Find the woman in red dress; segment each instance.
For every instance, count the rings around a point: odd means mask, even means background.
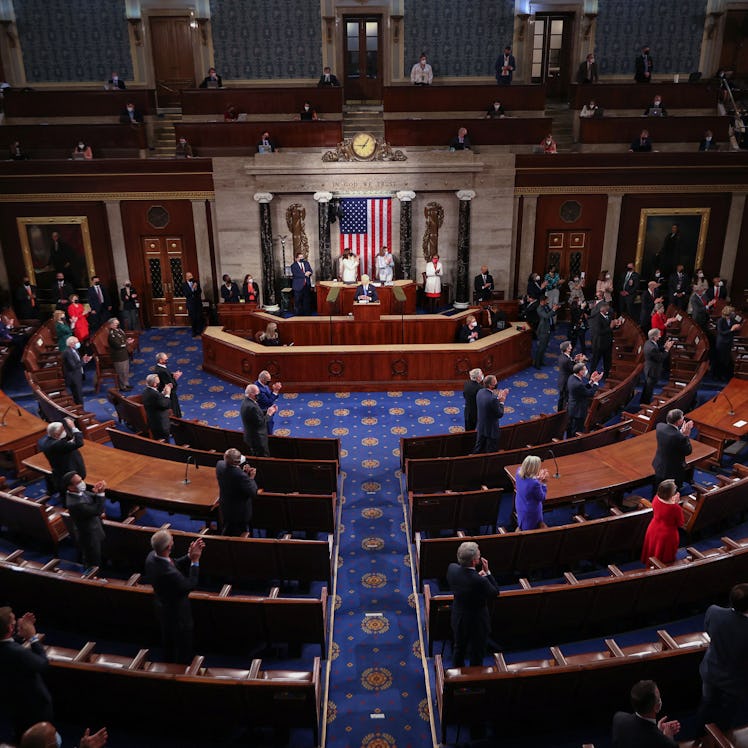
[[[89,327],[87,319],[87,314],[76,293],[70,297],[70,303],[67,310],[74,336],[83,344],[89,339]]]
[[[652,501],[653,511],[653,517],[646,531],[641,558],[643,564],[648,565],[650,557],[654,557],[664,564],[672,563],[675,559],[679,543],[679,537],[678,528],[684,524],[684,517],[682,508],[680,504],[680,495],[673,480],[669,479],[660,483],[656,494]]]
[[[665,336],[667,327],[674,322],[677,321],[677,317],[668,318],[665,312],[664,304],[658,302],[655,304],[653,312],[651,316],[651,325],[650,329],[654,329],[656,328],[660,330],[663,337]]]

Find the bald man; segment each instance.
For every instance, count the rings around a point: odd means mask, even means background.
[[[264,412],[258,403],[259,387],[253,383],[245,388],[245,395],[240,412],[244,433],[244,441],[247,445],[252,455],[262,457],[270,457],[268,437],[268,422],[277,411],[277,405],[272,405]]]

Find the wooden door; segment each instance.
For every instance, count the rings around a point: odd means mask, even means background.
[[[346,99],[382,100],[382,65],[383,59],[381,47],[382,35],[382,20],[381,16],[344,16],[343,30],[344,66],[344,90]]]
[[[734,78],[743,77],[748,73],[748,10],[728,10],[726,15],[724,36],[721,50],[719,67],[734,72]]]
[[[157,327],[181,325],[189,324],[185,298],[183,294],[184,272],[185,263],[183,242],[181,237],[142,237],[142,247],[146,279],[145,298],[150,324]]]
[[[152,55],[158,105],[164,107],[179,106],[181,101],[180,92],[182,88],[191,88],[195,86],[195,73],[193,53],[192,34],[189,16],[152,16],[149,23],[150,29]]]
[[[555,265],[558,269],[561,278],[567,280],[583,272],[588,275],[589,242],[590,236],[588,231],[554,230],[548,230],[547,235],[544,267],[535,269],[543,276],[551,265]],[[587,287],[591,281],[588,277]]]
[[[554,13],[539,13],[535,16],[531,78],[532,83],[545,84],[547,98],[564,99],[568,96],[569,83],[572,77],[571,60],[571,34],[574,18],[574,14]]]

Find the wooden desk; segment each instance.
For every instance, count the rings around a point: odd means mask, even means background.
[[[90,487],[99,480],[106,480],[108,493],[122,497],[135,504],[193,516],[211,517],[218,504],[218,487],[215,470],[189,468],[189,484],[184,484],[185,465],[178,463],[117,450],[86,440],[81,451],[87,470],[87,483]],[[23,464],[32,470],[47,475],[51,474],[51,469],[43,453],[24,459]]]
[[[532,110],[543,111],[545,107],[545,88],[539,85],[523,85],[499,86],[494,83],[471,85],[435,85],[424,87],[407,84],[384,87],[384,112],[477,111],[485,112],[494,100],[499,100],[510,115],[513,110]]]
[[[594,497],[610,501],[618,501],[624,492],[649,481],[655,476],[651,463],[656,451],[656,431],[650,431],[643,435],[606,446],[557,458],[560,478],[554,478],[555,466],[546,453],[540,455],[551,476],[548,480],[545,508],[549,509],[560,504],[579,503]],[[691,466],[710,457],[715,453],[715,449],[692,439],[692,452],[686,459],[687,466]],[[514,485],[516,472],[520,464],[505,466],[505,471]]]
[[[35,454],[37,441],[45,434],[47,425],[44,421],[18,406],[4,392],[0,391],[0,421],[3,425],[0,429],[0,452],[5,453],[20,478],[26,478],[31,471],[23,465],[23,460]]]
[[[129,89],[125,91],[87,90],[70,90],[24,91],[20,89],[9,89],[4,91],[4,106],[6,117],[10,118],[29,117],[78,117],[113,116],[120,115],[125,109],[127,103],[133,103],[138,111],[145,115],[155,114],[156,110],[155,93],[154,89]]]
[[[218,114],[222,116],[229,106],[234,106],[239,113],[256,114],[277,114],[286,113],[290,116],[301,111],[305,101],[309,101],[321,117],[326,113],[342,113],[342,87],[297,86],[283,87],[276,85],[260,87],[209,89],[185,89],[181,91],[182,109],[183,115],[195,115]]]
[[[727,142],[729,118],[715,115],[705,116],[632,117],[604,117],[600,119],[586,118],[580,120],[580,142],[586,144],[619,143],[628,147],[640,134],[643,129],[648,129],[654,149],[660,143],[692,143],[695,151],[708,128],[713,131],[715,140],[723,146]]]
[[[339,297],[332,310],[332,314],[347,314],[352,312],[355,292],[359,284],[344,284],[339,281],[321,281],[317,284],[317,312],[321,315],[327,315],[331,313],[330,306],[326,300],[330,290],[335,287],[340,288]],[[410,280],[398,280],[393,282],[393,286],[376,286],[377,293],[380,302],[382,315],[401,314],[400,305],[395,298],[393,292],[393,287],[398,287],[402,289],[406,297],[405,306],[401,313],[408,315],[416,315],[416,283]]]
[[[726,441],[740,440],[748,434],[748,380],[733,378],[720,393],[696,409],[689,412],[687,418],[693,421],[698,429],[698,440],[715,448],[717,452],[714,459],[719,464],[723,455]],[[742,426],[734,425],[740,421],[744,422]],[[732,409],[734,414],[730,415]]]
[[[660,94],[665,105],[668,110],[680,108],[703,108],[716,106],[716,91],[702,84],[676,84],[671,81],[646,85],[634,83],[616,83],[573,85],[570,92],[570,99],[572,103],[572,109],[581,110],[583,105],[593,99],[600,106],[606,109],[626,109],[639,108],[643,110],[652,103],[655,93]]]
[[[544,117],[508,118],[497,120],[454,118],[450,119],[385,119],[385,139],[393,146],[441,146],[447,150],[451,139],[455,137],[459,128],[465,126],[473,146],[488,145],[537,145],[552,129],[553,119]]]

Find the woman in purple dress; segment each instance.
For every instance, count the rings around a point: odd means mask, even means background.
[[[548,527],[543,520],[543,503],[546,497],[548,472],[541,467],[541,460],[539,456],[528,455],[517,470],[515,483],[516,489],[515,506],[519,530],[531,530]]]

